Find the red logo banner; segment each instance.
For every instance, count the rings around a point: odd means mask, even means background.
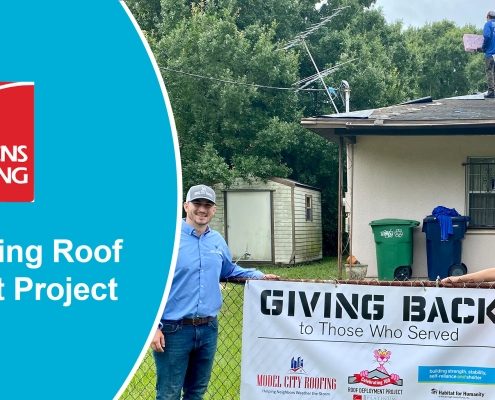
[[[0,202],[34,202],[34,84],[30,82],[0,82]]]

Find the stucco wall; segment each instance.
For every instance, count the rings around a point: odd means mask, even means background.
[[[466,162],[468,156],[495,156],[495,136],[468,137],[462,136],[444,137],[375,137],[359,137],[354,147],[353,173],[354,177],[353,224],[353,254],[363,263],[368,264],[368,276],[377,276],[376,256],[374,240],[369,221],[384,218],[400,218],[420,221],[421,225],[414,231],[414,253],[413,276],[420,277],[427,277],[426,249],[425,236],[421,231],[422,221],[438,205],[454,208],[463,215],[466,213],[465,190],[465,168],[462,164]],[[495,265],[495,231],[468,231],[463,246],[463,254],[462,261],[467,265],[470,272]]]

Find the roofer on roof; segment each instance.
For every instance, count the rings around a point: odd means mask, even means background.
[[[487,21],[484,26],[483,31],[483,35],[484,39],[483,44],[481,48],[485,55],[485,68],[487,80],[488,90],[487,94],[484,96],[487,98],[495,98],[495,61],[494,57],[495,53],[495,11],[489,11],[487,14]]]

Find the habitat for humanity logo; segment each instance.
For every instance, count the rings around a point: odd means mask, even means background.
[[[0,82],[0,202],[32,202],[34,198],[34,82]]]
[[[450,399],[466,400],[475,399],[485,398],[486,393],[481,391],[475,392],[471,391],[468,389],[457,390],[451,389],[441,389],[431,388],[431,394],[436,396],[437,398]]]

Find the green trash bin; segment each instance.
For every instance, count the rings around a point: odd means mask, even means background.
[[[369,224],[373,231],[376,247],[378,274],[379,280],[409,280],[412,274],[413,250],[413,228],[419,226],[419,221],[399,219],[381,219],[372,221]]]

